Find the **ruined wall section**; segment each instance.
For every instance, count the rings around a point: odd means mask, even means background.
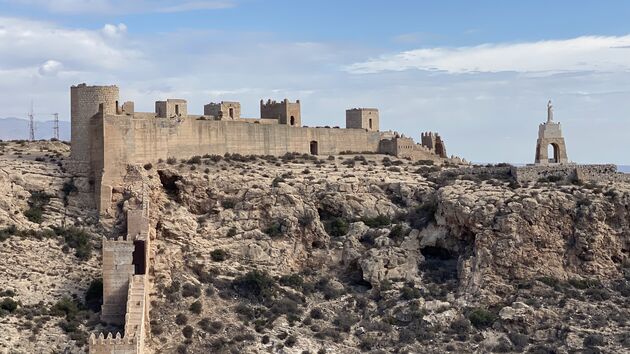
[[[271,118],[278,119],[279,124],[300,127],[301,125],[301,112],[300,101],[292,102],[285,98],[284,100],[279,102],[271,100],[264,101],[260,100],[260,118]]]
[[[237,120],[241,118],[241,106],[239,102],[223,101],[219,103],[211,103],[204,105],[204,115],[211,116],[221,120]]]
[[[132,254],[134,250],[133,242],[129,240],[124,240],[120,238],[111,240],[103,238],[103,303],[101,313],[101,320],[107,323],[119,325],[124,325],[127,297],[127,293],[129,285],[129,279],[134,273],[134,267],[132,263]]]
[[[532,165],[512,168],[512,174],[517,182],[536,182],[542,179],[557,179],[567,181],[572,181],[576,180],[598,182],[621,182],[630,183],[630,174],[626,174],[617,172],[617,166],[613,164],[569,165],[551,165],[547,166],[541,165]]]

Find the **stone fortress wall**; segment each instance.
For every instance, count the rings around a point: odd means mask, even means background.
[[[569,164],[561,164],[557,165],[533,165],[518,167],[512,167],[511,172],[514,179],[519,182],[535,182],[542,179],[549,179],[549,178],[567,181],[573,181],[610,182],[625,182],[630,183],[630,174],[625,174],[617,171],[617,166],[613,164],[591,164],[587,165]]]
[[[103,239],[103,302],[101,314],[101,320],[106,323],[124,326],[124,334],[116,333],[115,337],[109,332],[106,337],[103,333],[91,335],[88,342],[89,354],[142,354],[144,347],[144,339],[148,330],[149,318],[149,282],[148,273],[151,254],[148,192],[145,187],[142,194],[142,202],[140,206],[127,212],[127,238]]]
[[[288,153],[298,153],[318,155],[335,155],[343,152],[372,153],[381,153],[414,160],[431,160],[439,164],[448,160],[443,142],[436,133],[439,141],[424,145],[394,132],[381,132],[378,110],[374,108],[354,108],[346,111],[346,128],[312,127],[302,127],[300,101],[290,102],[289,100],[260,102],[260,118],[241,118],[240,102],[229,102],[211,103],[204,106],[204,115],[193,115],[188,113],[187,101],[180,99],[170,99],[156,102],[155,112],[135,112],[133,102],[126,102],[120,106],[118,87],[114,86],[89,86],[81,84],[71,88],[72,122],[72,162],[76,167],[76,172],[87,176],[94,182],[97,206],[101,212],[109,208],[112,188],[119,183],[127,165],[152,163],[170,158],[186,159],[197,155],[235,153],[246,155],[282,155]],[[459,158],[450,162],[463,162]]]

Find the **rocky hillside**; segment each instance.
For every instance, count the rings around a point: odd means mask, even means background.
[[[101,226],[79,209],[88,183],[68,176],[48,157],[39,162],[10,152],[0,157],[3,196],[1,212],[0,267],[12,271],[0,273],[0,348],[12,352],[81,352],[85,333],[100,329],[94,290],[98,288],[100,236],[123,233],[125,202],[143,182],[151,187],[151,219],[156,229],[155,256],[152,261],[151,336],[146,342],[150,353],[475,353],[498,352],[561,353],[617,353],[630,350],[630,258],[630,185],[566,185],[543,183],[521,186],[509,181],[375,155],[322,157],[300,156],[270,157],[210,156],[181,161],[171,160],[130,170],[129,188],[116,190],[120,217]],[[46,183],[32,184],[26,174],[35,169],[46,169]],[[30,209],[40,204],[41,219],[33,221]],[[42,191],[52,196],[41,200]]]

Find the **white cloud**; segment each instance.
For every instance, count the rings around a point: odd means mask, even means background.
[[[0,2],[8,2],[31,6],[43,7],[49,11],[57,13],[84,14],[118,14],[135,13],[158,12],[181,12],[201,10],[209,10],[229,8],[237,5],[234,0],[200,0],[196,1],[184,0],[76,0],[0,0]]]
[[[80,30],[64,28],[48,22],[37,21],[13,18],[0,17],[0,53],[4,53],[0,59],[0,64],[5,68],[14,68],[35,67],[52,58],[63,63],[64,69],[78,71],[91,70],[95,68],[112,70],[121,69],[141,60],[141,54],[136,49],[121,47],[120,43],[108,43],[106,35],[119,34],[125,29],[125,25],[112,26],[112,28],[105,27],[102,31]],[[48,69],[44,68],[44,73]]]
[[[174,12],[183,12],[199,10],[210,10],[230,8],[234,7],[236,3],[229,1],[193,1],[189,2],[184,2],[177,4],[173,5],[169,5],[162,7],[157,8],[156,11],[159,12],[169,13]]]
[[[47,60],[46,62],[39,67],[39,71],[40,75],[45,76],[54,76],[58,74],[61,70],[63,67],[62,63],[55,60]]]
[[[125,24],[121,23],[117,25],[108,24],[104,25],[104,26],[101,31],[106,37],[115,38],[121,37],[127,33],[127,27]]]
[[[630,70],[630,35],[624,36],[585,36],[572,39],[506,44],[487,44],[469,47],[444,47],[420,49],[385,55],[345,67],[346,71],[357,74],[376,73],[386,71],[402,71],[412,69],[432,71],[442,71],[455,74],[464,73],[486,72],[490,73],[503,72],[538,73],[550,74],[554,73],[586,71],[609,72],[626,71]]]

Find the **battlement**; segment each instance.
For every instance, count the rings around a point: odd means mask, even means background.
[[[156,117],[161,118],[170,118],[185,117],[188,115],[187,106],[187,101],[183,99],[168,99],[165,101],[155,101],[155,111]]]
[[[204,105],[204,115],[211,116],[219,120],[237,120],[241,118],[241,107],[240,102],[222,101],[219,103],[211,103]]]
[[[354,108],[346,110],[346,129],[365,129],[369,131],[379,131],[379,113],[378,109],[374,108]]]
[[[437,155],[443,158],[447,158],[446,147],[445,149],[445,144],[438,133],[430,132],[421,132],[421,144],[428,149]]]
[[[281,124],[298,127],[301,126],[301,111],[300,100],[296,100],[295,102],[291,102],[286,98],[279,102],[274,100],[268,99],[265,103],[264,99],[260,101],[260,119],[277,119],[279,124]]]
[[[111,332],[105,336],[102,332],[97,335],[93,333],[90,335],[89,340],[90,350],[92,350],[92,347],[104,346],[129,345],[134,345],[138,343],[138,338],[134,336],[122,336],[118,331],[114,337]]]

